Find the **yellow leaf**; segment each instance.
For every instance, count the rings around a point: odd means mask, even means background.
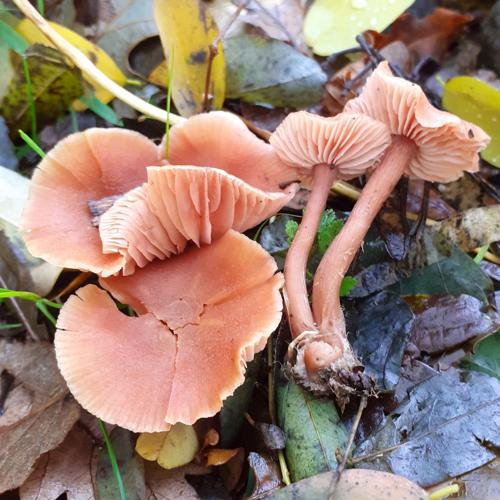
[[[164,60],[154,68],[148,76],[147,79],[150,82],[158,86],[163,87],[167,87],[168,79],[168,67],[167,62],[168,61]]]
[[[141,433],[136,444],[136,451],[142,458],[152,461],[156,460],[160,466],[166,469],[171,469],[185,465],[191,462],[199,448],[198,439],[194,427],[179,423],[173,426],[169,431],[153,433]]]
[[[50,26],[65,39],[84,53],[101,71],[118,84],[122,86],[126,83],[127,78],[121,71],[110,56],[104,51],[91,42],[71,30],[53,22],[49,22]],[[28,19],[24,19],[16,25],[16,31],[22,36],[31,44],[39,43],[53,47],[55,47],[36,26]],[[107,103],[114,97],[111,93],[95,84],[90,77],[84,75],[85,79],[95,88],[96,97],[103,102]],[[86,109],[79,101],[75,101],[74,106],[76,110]]]
[[[209,450],[207,454],[207,461],[206,466],[217,466],[222,465],[228,462],[235,456],[237,455],[240,449],[239,448],[235,449],[221,449],[215,448]]]
[[[444,108],[463,119],[471,122],[481,127],[484,131],[490,135],[491,141],[488,147],[480,153],[483,159],[495,166],[500,168],[500,92],[483,81],[470,77],[464,76],[460,76],[450,79],[445,83],[442,103]]]
[[[412,4],[414,0],[387,0],[383,1],[375,0],[316,0],[307,13],[304,23],[304,34],[306,42],[312,47],[315,54],[325,56],[357,46],[355,39],[357,35],[369,29],[381,32]]]
[[[216,25],[203,3],[198,0],[154,0],[154,7],[155,18],[166,57],[173,55],[173,67],[172,98],[177,109],[182,116],[189,116],[203,111],[203,106],[205,95],[205,84],[209,61],[209,46],[216,41],[219,33]],[[215,109],[221,108],[224,100],[225,88],[225,63],[223,46],[220,41],[217,46],[218,52],[212,62],[211,75],[208,89],[210,108]]]

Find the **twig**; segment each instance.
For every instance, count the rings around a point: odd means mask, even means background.
[[[213,61],[218,53],[218,46],[222,39],[225,35],[229,29],[239,16],[241,12],[246,6],[249,0],[245,0],[237,9],[224,27],[219,33],[213,42],[209,45],[209,55],[205,83],[203,106],[203,111],[208,111],[209,103],[209,88],[210,84]]]
[[[14,297],[10,297],[9,300],[15,310],[17,315],[32,338],[32,339],[36,341],[40,341],[40,337],[36,333],[29,322],[17,301]],[[0,283],[3,288],[9,288],[7,284],[2,276],[0,276]]]
[[[497,203],[500,203],[500,196],[496,187],[491,183],[487,180],[478,172],[470,173],[472,172],[466,172],[466,174],[482,187],[488,194],[494,198]]]
[[[364,409],[366,408],[368,399],[367,396],[362,396],[360,402],[356,416],[353,423],[347,444],[344,453],[342,460],[337,469],[334,482],[328,496],[329,499],[332,499],[334,492],[336,488],[347,463],[350,451],[354,442],[354,440]]]
[[[28,0],[12,0],[22,13],[34,23],[61,52],[65,55],[88,77],[96,84],[106,89],[116,97],[138,111],[154,119],[164,123],[168,120],[166,111],[150,104],[131,93],[116,83],[99,70],[81,51],[67,41],[53,29],[31,4]],[[183,117],[170,113],[170,120],[172,124],[180,123],[186,121]]]
[[[370,59],[373,65],[376,66],[381,62],[386,60],[373,46],[368,43],[363,34],[359,34],[361,35],[356,36],[356,40],[360,46]],[[388,61],[389,66],[393,73],[397,76],[403,78],[408,79],[400,69],[397,65],[395,65]]]
[[[431,183],[428,181],[424,181],[424,185],[421,203],[420,211],[417,219],[410,230],[409,234],[410,238],[417,237],[419,233],[425,224],[427,217],[429,206],[429,199]]]

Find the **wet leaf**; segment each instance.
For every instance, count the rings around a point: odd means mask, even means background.
[[[125,85],[126,77],[107,53],[103,50],[88,40],[77,33],[65,27],[53,22],[49,22],[50,26],[67,41],[80,50],[95,64],[98,69],[116,83],[121,86]],[[55,47],[36,26],[29,19],[25,18],[16,27],[16,31],[26,39],[31,44],[41,44],[51,47]],[[96,92],[96,97],[105,104],[114,98],[113,94],[96,84],[91,78],[84,75],[84,78],[91,83]],[[84,108],[81,104],[77,104],[75,109],[80,110]]]
[[[40,456],[58,446],[78,419],[80,410],[76,402],[68,397],[68,389],[58,370],[52,345],[45,343],[10,343],[0,339],[0,370],[6,370],[15,377],[17,386],[21,388],[27,401],[20,405],[19,392],[10,392],[5,403],[5,411],[0,418],[0,493],[17,487],[24,483],[32,471],[35,463]]]
[[[226,53],[227,69],[227,97],[240,98],[245,102],[256,103],[267,103],[276,106],[306,107],[319,102],[322,92],[322,85],[326,82],[326,77],[317,62],[301,53],[286,43],[256,35],[242,35],[226,39],[224,43]]]
[[[73,100],[80,96],[83,92],[79,71],[68,66],[63,57],[57,50],[41,45],[33,45],[26,50],[26,58],[28,63],[32,87],[32,92],[35,103],[37,121],[40,126],[57,118],[66,111]],[[2,102],[1,111],[11,131],[17,136],[17,129],[23,129],[28,130],[30,126],[29,105],[27,85],[19,58],[14,78],[11,82]]]
[[[386,470],[404,476],[424,487],[429,486],[470,471],[487,463],[495,458],[493,448],[500,446],[500,423],[498,419],[498,411],[500,400],[500,380],[480,373],[450,369],[427,380],[410,390],[408,399],[389,416],[383,426],[357,448],[356,455],[360,457],[380,452],[380,457],[360,462],[361,466]],[[387,448],[391,449],[383,452]]]
[[[347,438],[347,432],[341,421],[333,400],[317,398],[291,381],[282,380],[277,386],[277,409],[279,425],[286,435],[286,445],[285,452],[289,469],[293,480],[297,481],[337,467],[336,450],[342,452],[346,444]]]
[[[441,260],[422,269],[415,270],[409,278],[402,280],[392,288],[404,296],[427,295],[449,295],[457,296],[463,294],[471,295],[486,304],[488,303],[486,292],[493,290],[493,285],[491,281],[483,272],[479,266],[469,256],[458,250],[453,250],[451,257]]]
[[[173,64],[172,99],[177,109],[182,116],[190,116],[203,110],[205,98],[205,85],[207,73],[209,66],[209,46],[216,41],[219,35],[219,31],[209,12],[200,0],[185,0],[181,2],[174,0],[155,0],[154,5],[155,18],[164,50],[166,59],[173,57]],[[217,54],[212,61],[210,83],[208,89],[208,101],[212,109],[218,109],[222,107],[225,95],[225,80],[226,66],[222,42],[218,41]]]
[[[270,450],[280,450],[285,448],[286,442],[286,435],[277,425],[260,422],[258,422],[254,425],[259,432],[266,446]]]
[[[269,458],[260,455],[254,452],[250,452],[248,456],[248,460],[251,470],[248,481],[247,488],[248,496],[259,498],[261,495],[279,488],[281,484],[276,464]]]
[[[497,332],[478,341],[474,347],[474,352],[469,355],[463,360],[462,365],[466,369],[480,372],[500,379],[500,332]]]
[[[413,500],[426,500],[428,496],[424,490],[404,478],[381,472],[363,469],[350,469],[343,472],[338,483],[336,484],[337,477],[335,472],[326,472],[313,477],[302,480],[264,497],[267,500],[314,500],[326,498],[330,500],[387,500],[396,492],[398,499]]]
[[[132,435],[130,431],[116,426],[111,433],[110,437],[117,461],[120,472],[123,482],[127,500],[139,500],[144,498],[146,491],[145,487],[144,468],[142,460],[134,454]],[[114,475],[107,450],[102,448],[96,458],[95,471],[96,469],[95,483],[95,487],[97,491],[97,495],[100,500],[117,500],[120,496],[115,474]]]
[[[68,500],[85,500],[94,498],[91,469],[90,464],[93,448],[93,444],[90,435],[76,425],[58,447],[42,456],[38,461],[34,471],[20,489],[20,496],[22,500],[55,500],[66,492]]]
[[[346,307],[346,321],[349,338],[354,350],[361,360],[368,373],[375,378],[380,389],[388,390],[393,389],[399,380],[403,355],[411,333],[414,319],[412,311],[404,301],[392,293],[383,291],[360,302],[354,307]]]
[[[460,482],[465,490],[464,494],[457,497],[462,500],[491,499],[500,498],[500,459],[497,459],[482,467],[465,475],[460,477]]]
[[[356,35],[370,29],[381,32],[412,4],[414,0],[393,0],[382,5],[375,0],[316,0],[307,13],[304,24],[304,33],[306,41],[317,55],[325,56],[357,46],[355,39]]]
[[[449,296],[425,298],[416,298],[417,305],[416,316],[412,332],[411,341],[421,350],[430,354],[442,352],[477,336],[492,333],[500,326],[500,317],[496,314],[489,314],[483,311],[484,306],[477,298],[466,295],[460,295],[456,297]]]
[[[243,423],[245,418],[244,415],[250,403],[254,389],[257,376],[259,371],[261,357],[258,353],[253,361],[248,364],[245,374],[245,380],[243,384],[239,386],[231,396],[225,399],[221,410],[219,414],[220,432],[220,446],[225,448],[233,446]]]
[[[206,463],[207,466],[218,466],[223,465],[227,463],[237,455],[242,449],[230,449],[212,448],[207,452]]]
[[[195,456],[199,448],[198,440],[194,427],[180,423],[176,423],[169,431],[152,433],[141,433],[136,444],[136,450],[139,455],[145,459],[151,461],[157,461],[160,466],[166,469],[173,469],[187,464],[191,462]]]
[[[481,156],[487,161],[496,167],[500,167],[500,92],[483,81],[467,76],[459,76],[449,80],[445,83],[442,103],[444,108],[462,118],[480,126],[483,130],[491,136],[491,142],[487,148],[481,152]]]

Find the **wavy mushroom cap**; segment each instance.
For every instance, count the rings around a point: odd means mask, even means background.
[[[320,164],[330,165],[336,169],[340,179],[347,180],[364,174],[383,153],[391,141],[390,133],[385,125],[366,116],[343,113],[331,118],[326,118],[304,111],[300,111],[287,116],[276,130],[271,137],[270,142],[282,160],[290,166],[299,169],[300,174],[305,177],[311,177],[313,166]]]
[[[241,232],[255,226],[281,209],[295,195],[296,185],[292,185],[285,191],[265,192],[220,169],[189,166],[170,166],[166,167],[149,167],[147,183],[118,200],[101,218],[99,229],[104,253],[121,253],[127,263],[124,268],[124,275],[132,274],[136,265],[140,267],[157,258],[164,259],[183,251],[190,240],[198,246],[211,243],[231,229]]]
[[[251,133],[241,119],[231,113],[220,111],[216,111],[194,116],[183,123],[175,126],[170,130],[168,160],[173,165],[195,165],[222,169],[258,189],[269,192],[280,192],[283,187],[297,180],[296,172],[283,163],[271,146]],[[165,153],[165,138],[160,147],[160,155]]]
[[[146,180],[146,166],[158,164],[157,145],[137,132],[115,128],[105,129],[93,128],[69,136],[58,143],[40,163],[31,180],[29,197],[24,209],[21,225],[26,245],[32,254],[58,266],[86,270],[105,275],[114,274],[124,265],[121,254],[103,255],[98,228],[92,225],[92,216],[87,202],[115,195],[120,195],[141,184]]]
[[[418,148],[406,171],[407,175],[434,182],[450,182],[459,178],[465,172],[476,172],[479,168],[478,152],[486,147],[490,139],[482,129],[451,114],[440,110],[431,105],[420,86],[394,75],[385,61],[379,64],[367,81],[360,96],[348,102],[343,110],[348,113],[362,113],[386,124],[393,135],[401,135],[414,141]]]
[[[239,233],[230,231],[210,246],[189,249],[180,256],[163,262],[157,261],[127,277],[119,276],[101,279],[101,284],[119,300],[133,306],[139,317],[129,317],[119,311],[107,293],[92,284],[82,288],[65,303],[58,320],[55,347],[59,367],[71,391],[83,407],[104,420],[138,432],[154,432],[164,430],[167,424],[181,423],[190,424],[201,418],[213,415],[221,408],[222,402],[243,382],[246,363],[265,346],[267,339],[280,322],[282,307],[280,292],[282,281],[273,258],[256,243]]]

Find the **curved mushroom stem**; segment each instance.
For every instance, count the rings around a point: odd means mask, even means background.
[[[286,295],[287,295],[289,319],[292,337],[295,338],[305,331],[316,331],[316,327],[309,302],[306,280],[306,271],[309,254],[315,240],[322,213],[325,207],[331,187],[337,178],[336,170],[329,165],[319,164],[314,167],[312,191],[301,222],[293,241],[287,253],[284,270]]]
[[[315,357],[316,362],[325,359],[324,368],[345,354],[338,349],[340,344],[339,337],[346,339],[346,328],[339,295],[341,283],[364,239],[374,219],[400,179],[416,150],[415,142],[401,136],[395,136],[382,161],[370,177],[344,226],[330,246],[321,261],[314,278],[312,303],[313,303],[314,318],[320,326],[320,340],[334,347],[335,355]],[[344,350],[350,347],[347,341],[344,341]],[[320,367],[316,363],[312,371],[317,371]]]

